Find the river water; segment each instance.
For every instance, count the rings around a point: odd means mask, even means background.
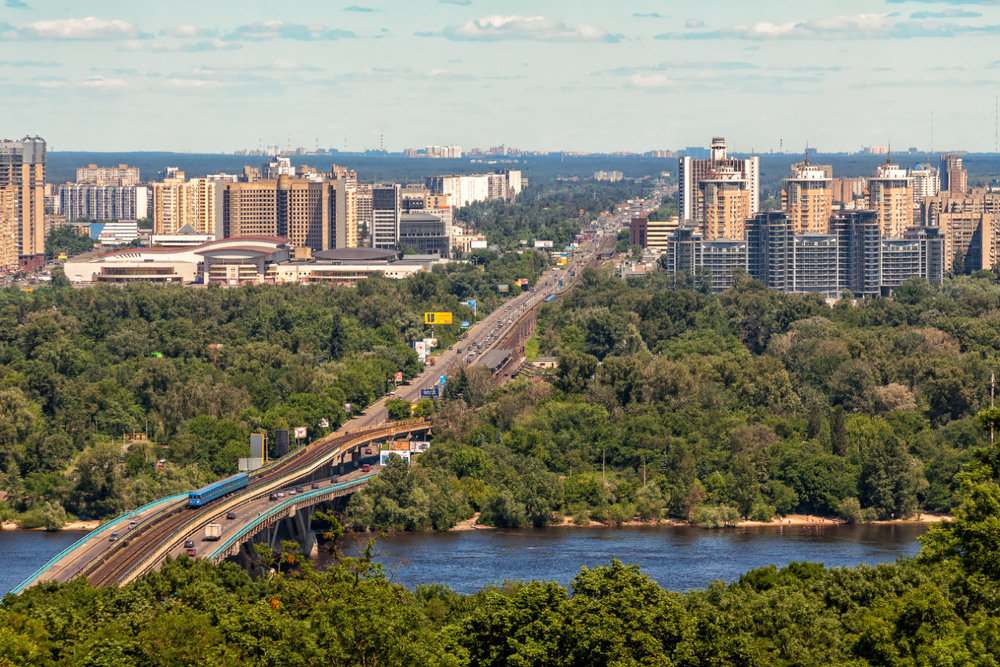
[[[461,593],[471,593],[504,579],[551,580],[567,585],[583,566],[591,567],[607,564],[613,557],[627,563],[638,563],[646,574],[668,589],[682,591],[705,586],[714,579],[733,581],[746,571],[774,563],[782,567],[792,561],[823,562],[829,567],[894,561],[897,557],[914,555],[918,550],[917,537],[927,529],[925,525],[907,524],[850,527],[825,524],[807,526],[742,528],[715,530],[685,527],[553,528],[496,531],[482,530],[442,533],[402,533],[377,540],[378,560],[388,569],[393,580],[410,588],[422,583],[442,583]],[[83,532],[0,531],[0,595],[6,594],[49,559],[80,538]],[[351,535],[345,541],[345,552],[353,556],[369,536]],[[321,556],[320,565],[329,559]]]
[[[748,570],[773,564],[783,566],[792,561],[824,562],[828,567],[891,562],[901,556],[913,556],[919,549],[917,538],[925,532],[927,525],[911,524],[844,526],[826,524],[806,526],[754,527],[711,530],[691,527],[555,528],[515,530],[482,530],[442,533],[402,533],[376,540],[377,559],[387,568],[393,580],[410,588],[422,583],[442,583],[461,593],[471,593],[504,579],[551,580],[567,586],[582,566],[593,567],[609,563],[612,558],[639,564],[643,571],[665,588],[678,591],[702,588],[715,579],[733,581]],[[345,543],[345,554],[355,555],[367,536],[350,536]]]

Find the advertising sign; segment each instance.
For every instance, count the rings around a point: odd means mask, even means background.
[[[434,398],[434,389],[421,389],[420,394],[421,398]]]
[[[410,446],[409,441],[394,441],[389,443],[389,451],[410,451]]]
[[[549,248],[553,247],[553,241],[549,240],[534,240],[534,248]]]
[[[294,427],[294,438],[303,438],[307,437],[307,427]]]
[[[501,285],[497,285],[497,291],[501,293],[505,293],[509,292],[509,285],[507,284],[499,284]]]
[[[486,240],[473,240],[470,245],[471,249],[487,249],[488,244]]]
[[[462,321],[460,327],[466,329],[468,329],[471,325],[470,326],[470,321]]]
[[[351,403],[345,403],[344,408],[346,413],[350,414],[352,406]]]
[[[426,324],[432,325],[435,324],[452,324],[452,312],[425,312],[424,320]]]
[[[403,381],[403,375],[401,371],[397,371],[395,375],[395,382],[399,383]]]
[[[423,342],[428,352],[432,349],[438,347],[438,339],[434,338],[424,338]]]
[[[410,462],[410,451],[402,451],[380,450],[379,463],[383,466],[387,465],[389,457],[392,455],[398,456],[408,463]]]
[[[421,453],[426,451],[429,449],[430,443],[429,441],[421,441],[411,440],[409,444],[410,444],[410,453]]]
[[[330,425],[329,421],[325,418],[321,418],[321,419],[317,425],[321,428],[328,428]]]
[[[426,345],[424,341],[415,341],[413,345],[414,345],[414,349],[418,356],[419,361],[423,362],[426,358],[427,350]]]
[[[439,379],[439,384],[441,385],[445,385],[446,383],[446,375],[442,375]]]
[[[252,433],[250,437],[250,444],[251,458],[263,458],[264,454],[264,441],[265,435],[262,433]]]
[[[477,312],[477,301],[471,299],[466,301],[466,305],[471,308],[472,308],[474,316]]]

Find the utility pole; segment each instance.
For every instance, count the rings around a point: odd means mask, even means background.
[[[606,450],[604,446],[602,446],[602,484],[606,484],[605,465],[605,452]]]
[[[646,478],[646,457],[644,452],[642,453],[643,475],[643,488],[645,488],[647,483]]]
[[[994,408],[995,402],[995,372],[991,372],[991,409]],[[991,448],[994,444],[994,427],[991,419],[990,438]]]

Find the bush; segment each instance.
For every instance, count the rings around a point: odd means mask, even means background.
[[[749,516],[750,520],[761,522],[770,522],[777,514],[775,507],[771,505],[761,502],[753,504]]]
[[[862,522],[862,511],[859,500],[853,497],[847,497],[840,501],[837,510],[837,515],[847,523],[852,525]]]
[[[692,522],[700,526],[708,528],[717,528],[736,525],[740,519],[738,511],[734,508],[723,505],[712,505],[702,504],[695,507],[693,513]]]

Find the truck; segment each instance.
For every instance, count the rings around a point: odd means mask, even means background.
[[[218,523],[211,523],[206,526],[205,533],[205,539],[211,541],[217,541],[220,539],[222,532],[222,525]]]

